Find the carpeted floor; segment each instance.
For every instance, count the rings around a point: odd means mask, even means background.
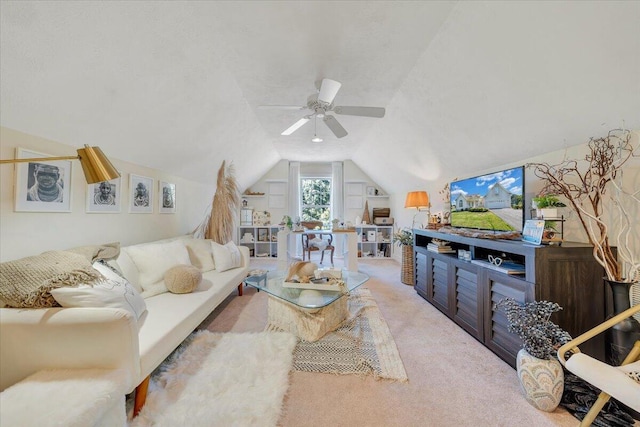
[[[288,427],[324,425],[339,426],[434,426],[506,426],[578,426],[579,422],[563,409],[558,409],[552,413],[541,412],[529,405],[521,394],[515,370],[486,348],[418,295],[413,288],[400,282],[400,264],[393,260],[365,259],[360,261],[360,270],[372,278],[364,285],[370,290],[393,336],[408,376],[409,382],[379,381],[370,376],[332,375],[292,371],[290,386],[284,401],[284,409],[278,425]],[[230,296],[201,326],[217,332],[262,331],[266,325],[267,313],[267,295],[246,288],[244,297]],[[253,260],[252,268],[276,268],[275,260]]]

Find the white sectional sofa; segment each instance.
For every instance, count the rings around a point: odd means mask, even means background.
[[[210,255],[220,255],[221,245],[215,245],[207,260],[206,248],[211,242],[184,237],[121,248],[118,258],[108,263],[118,271],[137,289],[144,299],[147,311],[138,319],[128,311],[118,308],[97,307],[49,308],[0,308],[0,391],[39,371],[55,369],[83,369],[88,368],[117,369],[124,373],[127,394],[137,388],[136,404],[139,408],[144,402],[148,378],[151,373],[216,307],[236,289],[242,296],[242,283],[249,270],[249,251],[243,246],[236,249],[235,257],[240,256],[240,266],[220,271],[223,264],[228,264],[229,259],[216,259]],[[186,252],[187,260],[202,270],[202,281],[192,293],[177,294],[168,292],[160,282],[149,283],[159,277],[174,264],[183,264]],[[208,270],[218,262],[219,268]]]

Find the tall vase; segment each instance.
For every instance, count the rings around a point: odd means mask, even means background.
[[[521,349],[518,353],[516,359],[517,371],[521,387],[526,400],[537,409],[548,412],[553,412],[560,402],[563,394],[564,386],[564,376],[562,367],[559,361],[555,359],[540,359],[529,354],[525,349]]]
[[[402,245],[402,258],[401,279],[402,283],[413,286],[415,285],[415,281],[414,277],[415,273],[414,268],[414,260],[413,245]]]
[[[605,334],[605,351],[606,361],[611,364],[616,366],[620,365],[633,346],[636,340],[640,340],[640,323],[633,317],[628,317],[622,321],[607,330]],[[611,287],[613,294],[613,313],[609,318],[614,316],[622,312],[630,307],[630,288],[635,283],[629,282],[620,282],[604,278],[604,280]]]

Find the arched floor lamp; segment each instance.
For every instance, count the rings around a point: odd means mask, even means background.
[[[24,158],[0,160],[0,164],[32,162],[41,161],[70,160],[79,160],[81,164],[85,178],[88,184],[92,184],[112,180],[121,176],[99,147],[91,147],[85,144],[85,148],[77,149],[78,156],[63,156],[53,157],[31,158]]]

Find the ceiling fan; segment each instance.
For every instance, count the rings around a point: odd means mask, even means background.
[[[335,106],[333,102],[337,93],[341,86],[340,82],[326,78],[322,80],[318,93],[308,97],[307,104],[303,106],[271,105],[258,106],[263,109],[280,109],[303,110],[308,109],[312,111],[311,114],[306,115],[281,133],[281,135],[287,136],[293,133],[313,118],[314,119],[321,118],[330,130],[334,133],[337,138],[341,138],[349,134],[333,115],[326,114],[330,112],[337,114],[368,117],[381,118],[385,116],[385,108],[379,107],[351,106]]]

